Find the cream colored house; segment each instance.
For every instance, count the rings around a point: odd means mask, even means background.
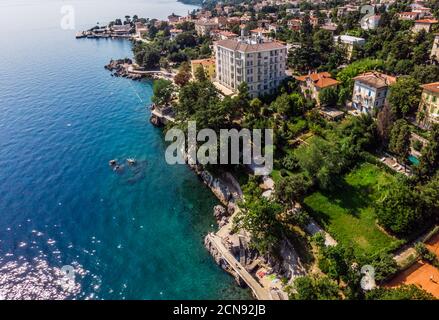
[[[425,128],[429,128],[433,123],[439,124],[439,82],[435,82],[437,83],[433,83],[422,85],[423,91],[420,105],[418,111],[417,117],[417,121],[419,125]]]
[[[439,21],[434,19],[423,19],[421,20],[416,20],[413,29],[412,29],[414,33],[417,33],[421,31],[421,30],[425,30],[427,33],[431,31],[432,26],[437,24]]]
[[[439,62],[439,33],[435,35],[435,38],[433,46],[431,53],[431,58]]]

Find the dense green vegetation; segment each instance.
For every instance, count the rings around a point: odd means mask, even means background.
[[[365,47],[354,49],[352,61],[347,61],[345,50],[334,41],[330,32],[310,26],[307,15],[299,31],[292,31],[281,24],[276,38],[298,45],[290,52],[289,63],[294,72],[305,73],[311,70],[328,71],[341,82],[339,88],[323,90],[319,96],[322,105],[335,105],[343,109],[352,94],[355,76],[375,70],[400,77],[391,87],[387,105],[373,115],[347,116],[341,122],[330,122],[323,118],[315,102],[306,98],[300,91],[295,80],[289,79],[283,83],[275,94],[252,99],[244,82],[234,97],[222,97],[200,68],[192,80],[188,60],[210,55],[210,39],[196,36],[192,24],[178,26],[185,31],[173,41],[169,39],[168,26],[160,25],[150,32],[148,42],[135,44],[136,61],[146,68],[170,67],[167,61],[179,69],[173,84],[162,81],[155,84],[154,91],[156,104],[173,104],[179,126],[184,128],[188,120],[197,121],[197,128],[212,128],[218,133],[220,129],[269,128],[274,129],[274,169],[271,176],[275,182],[275,192],[272,198],[264,198],[259,187],[262,179],[247,174],[243,165],[206,165],[207,169],[214,173],[229,171],[237,175],[244,192],[244,197],[234,223],[236,229],[243,228],[251,234],[251,246],[262,254],[277,257],[283,239],[304,239],[308,246],[312,245],[318,272],[296,279],[290,289],[290,299],[428,299],[432,297],[416,287],[404,286],[398,289],[381,288],[366,293],[360,288],[361,266],[369,264],[375,267],[375,279],[380,285],[399,270],[391,254],[401,244],[414,239],[439,220],[439,126],[434,126],[428,131],[415,127],[412,122],[420,101],[420,84],[439,80],[439,67],[428,60],[433,38],[431,33],[421,32],[415,35],[411,31],[412,23],[397,20],[396,13],[407,9],[408,1],[399,1],[386,12],[382,12],[382,24],[377,30],[363,31],[358,26],[359,14],[352,14],[338,18],[334,12],[332,19],[339,24],[337,33],[360,36],[366,39]],[[302,236],[311,216],[339,242],[336,246],[326,246],[321,233],[311,237]],[[384,152],[389,153],[407,168],[411,165],[412,175],[408,176],[394,171],[379,160]],[[254,28],[256,21],[280,9],[268,7],[259,13],[251,11],[252,17],[246,28]],[[412,147],[421,153],[419,166],[412,166],[408,160]],[[411,133],[415,130],[427,140],[427,144],[412,141]],[[317,9],[313,5],[301,3],[302,10]],[[327,2],[319,8],[333,8],[338,4]],[[279,17],[295,18],[281,9]],[[178,98],[171,102],[173,90],[178,90]]]
[[[304,199],[304,202],[309,210],[308,210],[341,244],[353,246],[357,255],[363,254],[372,256],[383,251],[387,251],[399,243],[396,240],[382,232],[377,226],[375,220],[374,202],[386,196],[389,186],[394,182],[395,178],[374,165],[367,163],[363,163],[348,174],[337,185],[337,187],[330,191],[317,191]]]
[[[177,35],[174,39],[170,39],[170,32],[171,28],[167,22],[162,22],[156,26],[156,19],[146,21],[148,32],[145,41],[137,41],[134,45],[133,50],[136,62],[142,67],[148,70],[162,68],[167,69],[178,66],[183,63],[193,59],[206,58],[210,57],[212,53],[210,47],[213,41],[208,37],[203,37],[196,35],[194,24],[189,22],[184,22],[175,26],[183,31]]]

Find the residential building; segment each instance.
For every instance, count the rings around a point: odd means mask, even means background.
[[[270,35],[270,31],[267,30],[262,28],[255,28],[257,29],[250,30],[250,35],[253,36],[258,36],[264,38],[268,38]]]
[[[205,36],[209,35],[211,31],[219,28],[219,27],[218,23],[212,21],[206,20],[208,21],[196,21],[195,24],[195,29],[198,35],[201,36]]]
[[[211,19],[211,21],[218,24],[219,28],[225,28],[227,24],[228,20],[227,17],[223,16],[217,16],[219,17],[215,17]]]
[[[345,47],[347,52],[347,56],[348,60],[350,60],[352,56],[353,50],[356,46],[363,46],[365,43],[365,39],[363,38],[346,35],[342,35],[340,36],[335,36],[334,38],[334,42]]]
[[[329,23],[326,24],[321,26],[321,30],[322,29],[326,30],[330,32],[334,35],[338,27],[337,24]]]
[[[213,39],[216,40],[220,40],[233,39],[237,37],[238,37],[238,35],[232,32],[223,30],[212,30],[210,34]]]
[[[433,83],[422,85],[423,91],[420,105],[418,111],[417,117],[417,121],[419,125],[425,128],[430,128],[432,124],[439,124],[439,82],[435,82],[437,83]]]
[[[287,24],[290,29],[295,30],[295,31],[300,30],[302,23],[303,22],[299,19],[292,19],[288,20]]]
[[[176,28],[170,30],[170,36],[171,40],[174,40],[179,34],[183,33],[183,30],[179,29],[174,29]]]
[[[191,60],[191,68],[192,76],[195,77],[196,70],[200,67],[202,67],[205,72],[207,76],[210,80],[214,80],[216,75],[216,68],[215,59],[209,58],[207,59]]]
[[[435,19],[420,19],[422,20],[417,20],[416,19],[415,24],[412,30],[416,33],[420,32],[421,30],[425,30],[426,32],[430,32],[433,25],[437,24],[439,21]]]
[[[242,82],[247,82],[250,96],[254,97],[265,94],[272,93],[285,78],[287,51],[286,45],[276,41],[264,40],[259,37],[241,37],[237,39],[222,40],[214,43],[216,58],[216,79],[219,84],[232,91],[236,91]]]
[[[144,24],[140,22],[136,22],[135,25],[135,29],[137,38],[142,38],[148,33],[148,29]]]
[[[332,78],[331,77],[330,73],[326,72],[322,72],[320,73],[310,73],[306,75],[295,77],[299,82],[301,90],[304,95],[308,98],[310,98],[316,101],[319,106],[320,104],[319,94],[322,89],[333,87],[336,88],[340,82]]]
[[[439,33],[435,35],[435,37],[431,53],[431,58],[436,61],[439,62]]]
[[[180,16],[173,13],[172,14],[168,16],[168,20],[170,24],[174,24],[179,22]]]
[[[379,25],[381,19],[381,15],[374,15],[372,16],[371,16],[362,20],[361,21],[361,28],[364,30],[372,30],[376,29]]]
[[[111,28],[112,33],[119,36],[128,36],[130,35],[133,28],[132,28],[130,24],[127,24],[123,25],[113,25]]]
[[[374,110],[382,108],[384,105],[388,96],[389,90],[389,86],[396,82],[396,78],[388,75],[377,72],[368,72],[353,78],[354,82],[354,87],[352,99],[352,107],[361,112],[371,114]]]
[[[431,16],[431,9],[427,7],[420,5],[413,4],[412,7],[412,11],[417,13],[419,14],[419,18],[421,18],[421,19],[428,16]]]
[[[414,21],[418,19],[419,17],[419,13],[417,12],[402,12],[397,14],[400,20],[407,20]]]

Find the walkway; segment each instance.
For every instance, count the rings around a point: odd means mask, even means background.
[[[212,233],[207,235],[210,243],[214,246],[224,259],[229,265],[251,289],[258,300],[272,300],[272,298],[265,288],[263,288],[247,271],[225,247],[222,242],[222,239],[216,235]]]

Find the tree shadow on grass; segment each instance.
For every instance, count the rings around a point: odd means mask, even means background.
[[[328,226],[334,217],[325,210],[324,205],[330,205],[340,207],[333,210],[339,210],[339,214],[347,214],[360,219],[360,212],[371,205],[371,186],[353,186],[347,183],[344,178],[340,178],[333,184],[333,188],[330,190],[319,190],[321,195],[326,198],[326,203],[322,203],[322,207],[318,209],[315,205],[313,209],[305,203],[304,206],[316,219],[319,223]]]

